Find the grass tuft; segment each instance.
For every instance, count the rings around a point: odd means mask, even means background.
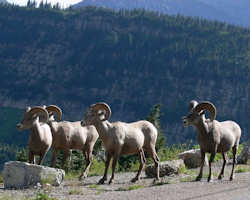
[[[237,165],[235,171],[235,173],[240,173],[249,172],[250,170],[250,166],[248,165]]]
[[[37,193],[36,197],[31,199],[27,199],[30,200],[59,200],[56,198],[51,197],[46,193],[38,192],[40,193]]]
[[[117,191],[128,191],[140,189],[144,188],[144,186],[136,184],[137,185],[133,185],[126,187],[121,187],[116,190]]]
[[[0,174],[0,183],[3,183],[3,177],[1,173]]]
[[[82,195],[83,193],[81,190],[77,189],[73,189],[69,191],[69,195]]]
[[[180,177],[180,182],[191,182],[195,181],[196,177],[195,175],[191,175],[193,176],[188,176],[181,178]]]

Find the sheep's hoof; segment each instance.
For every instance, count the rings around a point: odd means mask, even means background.
[[[218,177],[219,181],[220,180],[224,178],[224,175],[220,174]]]
[[[201,181],[202,177],[201,176],[197,176],[195,180],[196,181]]]
[[[130,181],[133,183],[134,183],[140,179],[137,177],[134,178]]]
[[[84,180],[87,176],[86,175],[82,175],[79,177],[79,181]]]
[[[208,182],[212,183],[213,181],[213,177],[208,177],[207,182]]]
[[[113,179],[110,179],[109,184],[112,184],[114,182]]]
[[[106,179],[103,178],[99,180],[98,184],[104,184],[104,183]]]
[[[234,178],[234,176],[230,176],[230,180],[231,182]]]
[[[161,179],[160,178],[156,178],[153,180],[153,184],[161,183]]]

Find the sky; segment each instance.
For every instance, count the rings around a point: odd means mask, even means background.
[[[58,2],[61,6],[65,8],[66,7],[71,6],[69,5],[75,4],[83,0],[47,0],[47,2],[49,2],[53,5],[57,3]],[[26,5],[28,0],[6,0],[10,3],[12,3],[22,6]],[[35,1],[39,4],[41,0],[37,0]],[[46,2],[46,0],[42,0],[45,2]]]

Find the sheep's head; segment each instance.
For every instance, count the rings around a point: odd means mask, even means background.
[[[105,103],[98,103],[91,105],[85,115],[83,121],[82,119],[81,124],[82,126],[93,125],[96,123],[100,121],[105,121],[109,119],[111,115],[111,110],[109,106]]]
[[[32,108],[31,107],[27,107],[24,113],[22,121],[19,123],[17,125],[18,130],[21,131],[25,129],[28,129],[34,126],[34,125],[38,120],[38,123],[40,118],[40,122],[45,123],[48,121],[49,115],[47,111],[43,107],[37,106]]]
[[[192,100],[189,105],[189,108],[190,110],[188,115],[183,117],[182,119],[185,127],[191,125],[197,125],[204,116],[206,110],[210,112],[210,120],[213,121],[216,117],[216,107],[210,102],[203,102],[199,103],[196,101]]]
[[[54,105],[50,105],[46,107],[46,109],[49,115],[49,122],[54,121],[60,121],[62,117],[62,111],[58,106]]]

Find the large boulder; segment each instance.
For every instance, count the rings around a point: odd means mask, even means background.
[[[170,161],[165,161],[160,163],[159,172],[160,177],[167,176],[175,174],[178,174],[180,168],[184,166],[184,164],[183,160],[174,160]],[[156,177],[156,172],[154,164],[153,164],[146,166],[145,172],[147,176],[152,178],[155,177]]]
[[[178,156],[180,160],[181,159],[184,160],[184,163],[187,168],[196,168],[200,166],[201,162],[201,158],[200,149],[191,149],[193,150],[189,150],[179,154]],[[206,155],[205,158],[205,165],[208,165],[208,160]]]
[[[25,188],[36,185],[39,183],[41,184],[48,183],[54,186],[59,186],[62,182],[64,178],[65,174],[64,170],[60,169],[57,169],[39,165],[31,164],[23,162],[15,161],[11,161],[5,163],[3,171],[3,176],[4,186],[6,189],[9,188],[14,188],[16,189],[21,188]]]
[[[246,144],[241,153],[238,157],[238,160],[237,160],[239,164],[246,164],[248,163],[248,159],[250,159],[250,140],[248,140],[247,144]]]

